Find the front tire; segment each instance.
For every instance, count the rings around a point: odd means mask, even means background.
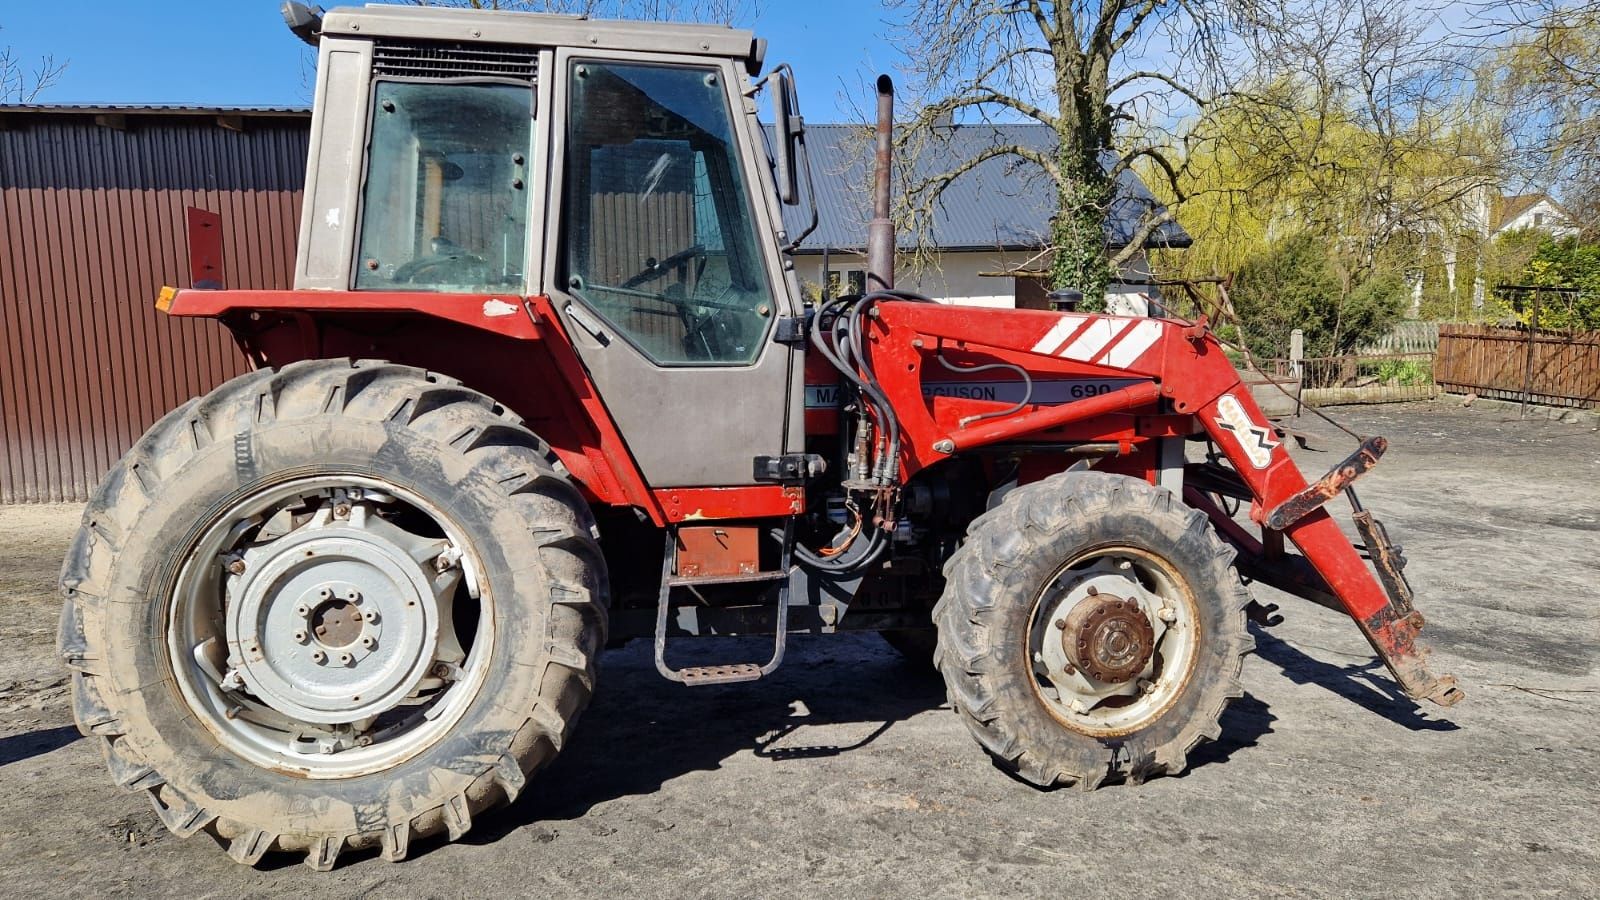
[[[317,360],[246,374],[165,416],[109,473],[89,505],[63,568],[64,607],[58,647],[73,672],[74,713],[81,732],[97,738],[116,783],[147,795],[174,834],[212,833],[240,863],[253,864],[270,850],[300,853],[314,869],[331,869],[341,851],[379,846],[390,861],[405,858],[412,837],[465,834],[479,813],[515,798],[529,775],[555,757],[590,696],[606,624],[607,580],[590,510],[546,445],[494,401],[438,374],[377,361]]]
[[[1196,743],[1220,736],[1219,719],[1227,703],[1243,694],[1238,675],[1250,643],[1243,612],[1250,598],[1231,563],[1234,553],[1217,539],[1204,516],[1161,489],[1131,478],[1088,472],[1066,472],[1010,492],[1002,503],[973,522],[966,541],[946,566],[947,588],[934,612],[939,635],[936,657],[953,708],[997,764],[1039,787],[1072,784],[1091,790],[1111,776],[1137,782],[1154,775],[1180,773]]]

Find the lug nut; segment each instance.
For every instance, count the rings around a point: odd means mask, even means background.
[[[306,631],[302,629],[294,632],[294,640],[301,643],[305,643],[308,639],[308,635]]]
[[[374,647],[376,643],[375,639],[369,635],[365,635],[359,640],[364,648],[370,649]]]
[[[349,666],[353,660],[352,654],[346,652],[341,652],[338,657],[338,662],[342,665]]]
[[[376,622],[378,615],[376,611],[370,609],[363,612],[362,615],[363,620],[369,623]]]
[[[311,658],[312,660],[319,665],[325,663],[327,658],[325,653],[321,649],[312,651]]]
[[[234,559],[227,564],[227,570],[230,574],[237,575],[242,575],[246,570],[246,565],[242,559]]]
[[[1067,627],[1067,622],[1065,618],[1055,620],[1054,625],[1058,630],[1065,630]]]
[[[1087,588],[1087,594],[1092,597],[1099,594],[1097,587],[1091,584]]]
[[[361,600],[361,595],[359,591],[351,588],[346,594],[346,599],[353,603],[359,603]]]
[[[304,617],[310,615],[310,608],[304,604],[300,604],[295,607],[295,613],[299,616]]]
[[[350,515],[351,507],[347,504],[339,504],[334,507],[333,512],[334,517],[340,519],[345,519]]]
[[[326,587],[319,589],[318,594],[319,598],[323,600],[327,600],[332,598],[333,594],[332,590]]]
[[[1169,607],[1164,607],[1159,610],[1158,615],[1161,621],[1169,623],[1176,621],[1177,615],[1176,610]]]

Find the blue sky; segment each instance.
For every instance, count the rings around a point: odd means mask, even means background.
[[[309,103],[312,56],[281,22],[277,0],[217,0],[189,5],[158,0],[62,0],[39,3],[0,1],[0,46],[8,46],[30,67],[44,53],[69,64],[60,82],[39,99],[43,102],[187,103],[210,105],[304,105]],[[876,37],[885,30],[878,4],[858,0],[765,0],[753,28],[769,42],[768,63],[787,60],[794,65],[806,115],[816,122],[850,119],[846,90],[860,94],[861,108],[870,108],[870,75],[893,62]]]

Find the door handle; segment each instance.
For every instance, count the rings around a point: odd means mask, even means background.
[[[603,345],[609,345],[610,338],[597,322],[575,303],[569,303],[566,307],[566,311],[570,318],[590,334]]]

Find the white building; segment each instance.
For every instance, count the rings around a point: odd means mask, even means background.
[[[1490,226],[1492,239],[1508,232],[1524,229],[1533,229],[1547,232],[1558,239],[1576,234],[1578,230],[1569,214],[1546,193],[1531,193],[1501,197]]]
[[[1056,204],[1054,184],[1030,164],[1014,158],[994,158],[961,175],[944,190],[928,230],[927,241],[936,250],[934,264],[922,271],[897,271],[897,286],[948,302],[987,307],[1049,308],[1041,273],[1050,262],[1040,254]],[[800,246],[796,263],[800,278],[815,285],[830,285],[830,294],[858,292],[865,287],[865,240],[870,211],[868,164],[873,149],[863,128],[851,125],[807,125],[806,138],[816,184],[819,226]],[[910,181],[950,171],[989,147],[1013,143],[1047,151],[1054,146],[1054,132],[1041,125],[958,125],[949,127],[910,163],[917,169]],[[1119,179],[1117,195],[1106,218],[1107,251],[1123,250],[1145,215],[1160,214],[1162,208],[1136,174],[1127,170]],[[1143,313],[1141,294],[1155,293],[1147,258],[1142,249],[1122,269],[1109,301],[1113,312]],[[1185,248],[1192,238],[1174,222],[1156,228],[1145,248]],[[785,207],[785,226],[795,235],[806,226],[809,206]],[[914,236],[898,234],[901,251],[914,249]]]

